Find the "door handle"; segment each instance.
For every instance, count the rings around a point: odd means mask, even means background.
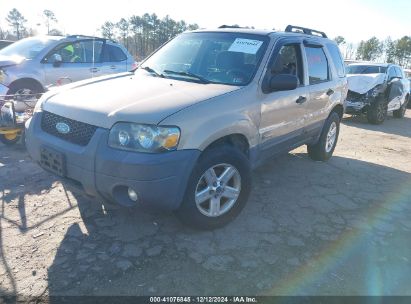
[[[299,96],[297,100],[296,101],[297,104],[301,104],[307,101],[307,98],[303,96]]]
[[[93,72],[97,72],[100,70],[97,68],[90,68],[90,71]]]
[[[110,68],[111,69],[116,69],[116,66],[115,65],[111,65]]]
[[[329,96],[330,96],[335,92],[331,89],[330,89],[325,93]]]

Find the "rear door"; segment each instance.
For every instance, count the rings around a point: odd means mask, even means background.
[[[333,79],[333,73],[330,59],[327,56],[327,52],[324,46],[315,41],[304,40],[304,51],[308,75],[308,82],[310,95],[308,102],[305,103],[306,119],[305,131],[311,135],[315,135],[319,133],[325,120],[328,116],[333,103],[332,98],[341,98],[341,87],[337,79]]]
[[[105,45],[103,53],[103,60],[101,68],[102,74],[112,74],[124,72],[128,72],[128,67],[127,60],[128,58],[125,52],[117,45],[107,42]]]
[[[291,74],[297,76],[299,80],[299,85],[296,89],[289,91],[284,91],[264,92],[263,88],[261,107],[260,137],[261,141],[262,157],[268,157],[274,153],[289,149],[301,141],[303,132],[305,111],[303,104],[308,98],[307,89],[305,86],[301,42],[298,38],[292,39],[288,38],[279,41],[275,47],[268,65],[266,74],[264,78],[263,83],[268,81],[273,76],[277,74]]]

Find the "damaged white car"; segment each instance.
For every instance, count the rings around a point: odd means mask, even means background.
[[[349,89],[346,101],[346,113],[351,114],[366,114],[369,122],[375,124],[382,124],[388,112],[393,112],[394,117],[399,118],[404,117],[410,93],[410,82],[406,78],[401,67],[393,64],[383,64],[358,63],[347,66],[348,89]]]

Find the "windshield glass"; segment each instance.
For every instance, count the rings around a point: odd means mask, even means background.
[[[266,36],[252,34],[204,32],[205,33],[188,33],[180,35],[168,43],[145,62],[141,67],[155,76],[166,77],[187,81],[194,81],[204,83],[217,83],[231,85],[246,85],[251,81],[257,69],[268,43],[268,37]]]
[[[0,55],[11,56],[18,56],[23,57],[27,59],[33,59],[39,53],[47,46],[51,44],[54,40],[44,38],[35,37],[23,39],[12,44],[6,47],[0,51]]]
[[[387,68],[383,66],[367,65],[351,65],[347,67],[347,74],[368,74],[381,73],[385,73],[387,69]]]

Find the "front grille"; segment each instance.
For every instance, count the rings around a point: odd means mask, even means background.
[[[366,100],[366,96],[365,94],[361,94],[348,90],[347,98],[345,98],[349,101],[354,102],[364,102]]]
[[[70,119],[60,116],[43,110],[41,122],[41,127],[43,131],[57,137],[72,143],[82,146],[86,146],[89,142],[96,131],[97,127],[92,125]],[[59,123],[64,123],[68,125],[70,129],[69,133],[64,134],[57,131],[56,125]]]

